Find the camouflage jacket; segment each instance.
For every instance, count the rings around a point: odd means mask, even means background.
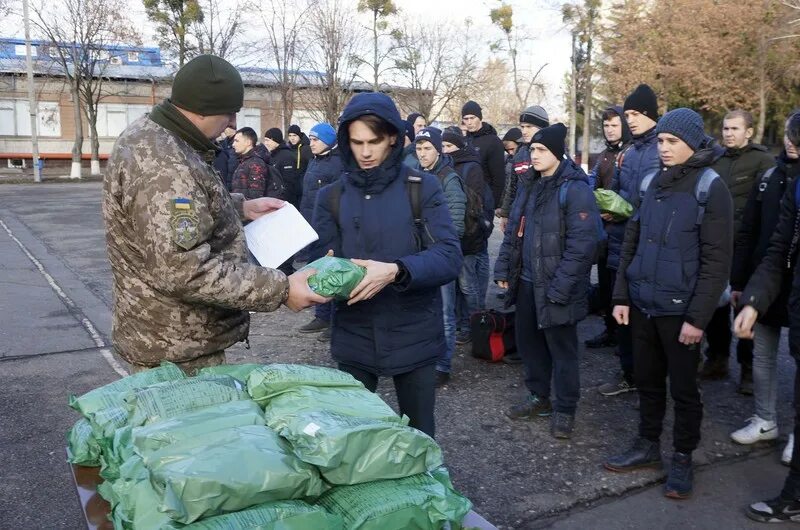
[[[134,364],[152,366],[164,360],[186,362],[223,349],[247,338],[249,330],[249,311],[274,311],[288,297],[288,281],[283,273],[249,263],[241,219],[244,197],[227,193],[220,178],[199,152],[177,136],[144,116],[129,126],[115,142],[104,177],[103,210],[109,259],[112,267],[114,297],[113,320],[113,339],[117,352],[126,360]]]

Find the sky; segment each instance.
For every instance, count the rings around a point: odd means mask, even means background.
[[[505,0],[515,9],[513,18],[516,29],[528,37],[519,53],[518,60],[519,68],[535,72],[542,64],[547,63],[540,76],[546,86],[544,99],[530,103],[543,105],[548,111],[552,119],[562,117],[565,112],[563,107],[564,75],[570,68],[570,37],[561,20],[561,6],[564,0]],[[489,16],[490,10],[501,5],[501,0],[395,0],[396,5],[401,9],[401,16],[440,21],[444,24],[463,26],[466,18],[470,18],[476,31],[482,36],[482,58],[487,59],[492,56],[489,46],[489,41],[504,39],[504,34],[492,25]],[[128,13],[142,33],[143,43],[148,46],[157,46],[153,26],[147,19],[140,0],[131,0]],[[22,23],[6,26],[19,28],[16,35],[4,35],[23,37]],[[503,52],[496,52],[496,56],[507,57]],[[347,0],[355,5],[358,0]],[[222,6],[226,0],[220,0]]]

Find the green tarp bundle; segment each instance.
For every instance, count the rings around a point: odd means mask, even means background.
[[[144,457],[144,463],[150,473],[150,480],[160,498],[158,509],[174,520],[183,523],[190,523],[205,517],[241,510],[261,503],[280,500],[311,498],[318,496],[327,488],[316,470],[293,455],[286,442],[270,429],[263,426],[244,426],[206,434],[203,438],[174,443]]]
[[[313,269],[317,272],[308,278],[308,285],[315,293],[328,298],[332,297],[342,300],[348,299],[352,290],[361,282],[366,273],[366,268],[353,264],[352,260],[330,256],[325,256],[306,265],[301,270]]]
[[[202,368],[197,374],[198,376],[217,375],[226,375],[234,378],[246,384],[249,374],[255,369],[265,365],[249,363],[251,364],[224,364]]]
[[[361,388],[343,388],[299,386],[272,398],[264,411],[267,424],[291,443],[294,454],[303,461],[317,466],[325,479],[332,484],[353,484],[383,479],[400,478],[438,468],[442,463],[441,450],[434,440],[420,431],[407,426],[408,418],[398,416],[378,395]]]
[[[93,467],[99,466],[101,449],[94,437],[93,431],[90,423],[84,418],[80,418],[70,430],[68,434],[68,462],[79,465]]]
[[[247,381],[247,390],[252,399],[264,407],[271,398],[293,388],[300,386],[329,387],[343,387],[364,388],[362,384],[351,375],[337,369],[297,364],[273,364],[260,367],[251,372]]]
[[[596,203],[601,213],[608,213],[612,215],[615,220],[620,221],[627,219],[633,214],[633,206],[623,198],[612,190],[604,189],[598,189],[594,191]]]
[[[449,521],[452,529],[460,529],[462,521],[471,508],[471,503],[453,489],[447,471],[442,467],[429,473],[424,473],[401,479],[380,481],[349,486],[338,486],[325,493],[316,503],[332,513],[341,517],[346,529],[373,530],[439,530]]]

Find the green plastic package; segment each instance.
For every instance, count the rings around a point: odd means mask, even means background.
[[[148,424],[205,407],[225,402],[248,399],[242,384],[237,380],[229,376],[220,375],[216,376],[193,377],[180,380],[169,381],[130,391],[124,398],[130,414],[129,424],[134,427]]]
[[[144,463],[150,473],[150,481],[159,496],[158,510],[164,512],[173,520],[186,524],[208,517],[241,510],[266,502],[314,497],[320,495],[327,487],[320,477],[316,469],[295,457],[286,443],[272,430],[263,426],[244,426],[207,434],[200,439],[187,440],[169,445],[158,451],[144,457]]]
[[[131,434],[131,443],[134,450],[140,455],[146,455],[159,450],[168,445],[185,440],[202,439],[209,433],[247,425],[265,425],[262,409],[255,402],[248,400],[243,400],[218,404],[144,426],[133,428]]]
[[[277,363],[259,367],[251,372],[247,381],[247,390],[252,399],[264,407],[271,398],[293,388],[300,386],[327,387],[339,387],[364,388],[362,384],[351,375],[337,369],[325,367],[296,364],[283,364]]]
[[[462,528],[462,521],[472,507],[470,501],[454,490],[447,471],[442,467],[431,472],[396,480],[387,480],[348,486],[336,487],[324,494],[316,503],[332,513],[341,517],[346,529],[373,530],[440,530],[448,521],[454,530]]]
[[[306,265],[301,270],[313,269],[317,272],[308,279],[308,286],[316,293],[325,297],[332,297],[342,300],[348,299],[352,290],[361,282],[366,273],[366,269],[353,263],[348,259],[329,256],[325,256]]]
[[[272,399],[264,411],[267,424],[290,442],[295,455],[303,461],[317,466],[323,477],[332,484],[342,485],[405,477],[434,469],[442,465],[442,451],[433,439],[416,429],[406,426],[407,418],[401,418],[375,394],[364,389],[297,387]]]
[[[93,467],[100,466],[100,447],[95,439],[91,425],[87,419],[81,417],[70,430],[68,434],[68,446],[67,450],[68,454],[68,462],[79,465]]]
[[[92,414],[104,409],[123,406],[125,395],[131,390],[148,386],[166,381],[182,379],[186,377],[182,370],[172,363],[164,362],[158,367],[128,376],[93,390],[79,397],[70,396],[70,406],[89,419]]]
[[[250,373],[255,369],[264,366],[261,364],[251,364],[224,364],[202,368],[197,374],[198,376],[219,375],[226,375],[234,378],[244,383],[246,383]]]
[[[610,213],[616,221],[621,221],[627,219],[633,214],[633,206],[614,191],[606,189],[598,189],[594,191],[596,203],[601,213]]]

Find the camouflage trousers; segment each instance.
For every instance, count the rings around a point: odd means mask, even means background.
[[[187,376],[194,376],[201,369],[207,367],[220,365],[226,363],[226,358],[224,350],[216,352],[194,359],[180,363],[176,362],[174,364],[181,368]],[[154,367],[129,363],[129,370],[131,374],[144,371]]]

